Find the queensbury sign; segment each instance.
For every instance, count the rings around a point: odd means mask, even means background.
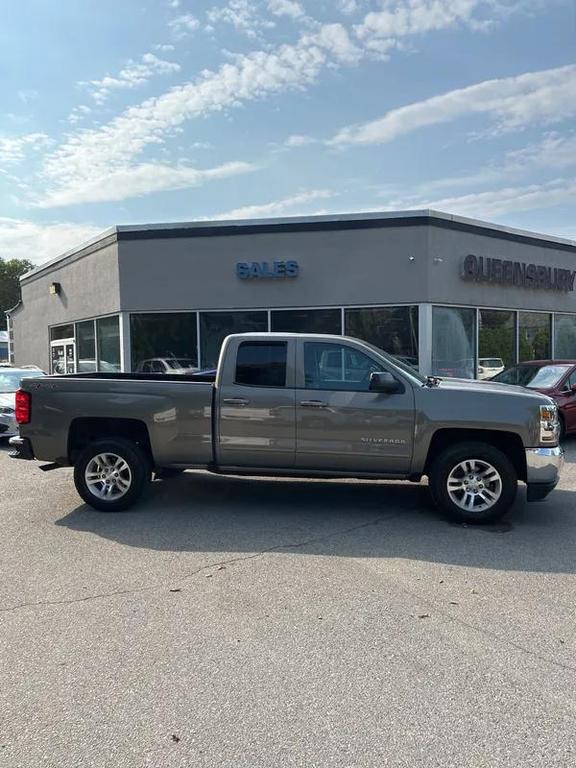
[[[294,278],[298,277],[299,271],[299,265],[297,261],[287,260],[289,261],[259,262],[238,262],[236,265],[236,275],[241,279],[257,279],[280,278]]]
[[[575,283],[576,271],[561,268],[473,255],[469,254],[465,257],[461,277],[466,281],[524,288],[565,292],[573,292]]]

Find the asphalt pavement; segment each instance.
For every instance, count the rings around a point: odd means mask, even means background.
[[[292,768],[452,767],[473,768],[576,766],[576,440],[567,442],[567,462],[560,487],[544,502],[525,505],[523,488],[508,519],[485,529],[449,524],[431,507],[425,487],[402,483],[335,482],[222,478],[189,472],[174,480],[154,482],[146,500],[130,512],[109,516],[83,506],[73,487],[70,469],[41,473],[36,463],[12,461],[0,447],[0,768],[109,768]]]

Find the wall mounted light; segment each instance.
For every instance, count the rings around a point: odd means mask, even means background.
[[[59,295],[61,292],[61,284],[58,282],[52,282],[49,287],[49,291],[50,295]]]

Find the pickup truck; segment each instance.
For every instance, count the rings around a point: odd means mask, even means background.
[[[559,426],[556,406],[548,396],[511,385],[427,377],[368,343],[343,336],[262,333],[231,335],[224,340],[216,373],[185,375],[95,373],[24,379],[15,401],[20,436],[11,439],[15,457],[51,462],[45,469],[73,465],[75,485],[84,502],[101,511],[117,512],[133,506],[155,474],[164,478],[189,468],[224,474],[237,475],[420,480],[426,475],[436,506],[460,522],[485,523],[503,516],[515,500],[519,480],[527,484],[527,501],[543,499],[557,484],[564,454],[558,444]]]

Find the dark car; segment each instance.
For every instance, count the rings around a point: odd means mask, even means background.
[[[523,386],[537,391],[552,397],[558,405],[561,425],[561,436],[576,432],[576,360],[541,360],[521,363],[505,370],[491,379],[495,382]]]

